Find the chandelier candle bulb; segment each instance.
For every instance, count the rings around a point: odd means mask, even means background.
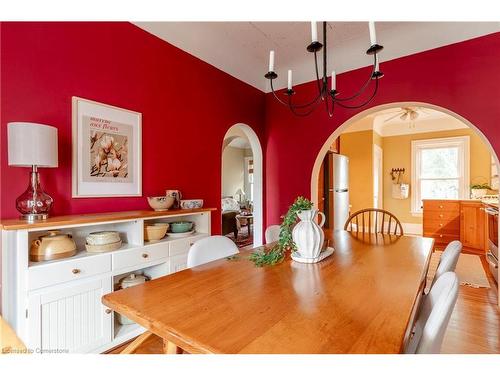
[[[331,78],[331,90],[336,90],[336,75],[335,71],[332,71]]]
[[[377,57],[375,65],[375,72],[379,72],[379,62]]]
[[[318,42],[317,24],[314,20],[312,23],[311,21],[311,39],[312,43],[317,42]]]
[[[371,21],[370,20],[369,25],[370,41],[370,45],[372,46],[377,44],[376,39],[376,33],[375,26],[375,22]]]
[[[275,54],[274,50],[272,50],[270,51],[269,60],[269,72],[274,72],[274,62]]]
[[[287,86],[288,90],[292,90],[292,70],[288,70],[288,84]]]

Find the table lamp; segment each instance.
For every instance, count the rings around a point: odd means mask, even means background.
[[[41,188],[38,167],[58,167],[58,161],[57,128],[41,124],[22,122],[12,122],[8,124],[8,162],[9,166],[23,167],[31,167],[29,184],[27,190],[16,199],[16,208],[22,214],[21,218],[29,221],[44,220],[48,218],[49,212],[54,200]]]

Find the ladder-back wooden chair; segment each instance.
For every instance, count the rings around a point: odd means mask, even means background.
[[[383,209],[370,208],[357,211],[350,215],[344,226],[344,230],[359,233],[377,233],[397,235],[403,235],[403,228],[398,218],[393,214]]]

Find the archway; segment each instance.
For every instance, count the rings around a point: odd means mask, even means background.
[[[258,136],[250,126],[242,123],[237,123],[229,128],[224,137],[222,148],[223,151],[235,138],[243,136],[248,140],[253,156],[253,228],[254,226],[253,242],[254,246],[260,246],[263,242],[263,161],[262,148]]]
[[[351,125],[371,114],[387,109],[397,107],[422,107],[442,112],[460,121],[476,132],[484,143],[487,145],[488,149],[493,156],[498,168],[499,164],[499,160],[497,155],[490,142],[476,126],[460,115],[443,107],[427,103],[411,101],[407,102],[394,102],[369,108],[355,115],[338,127],[327,139],[324,143],[317,156],[314,163],[311,175],[311,199],[316,205],[319,201],[320,197],[318,197],[318,180],[319,174],[323,160],[330,146],[339,135]]]

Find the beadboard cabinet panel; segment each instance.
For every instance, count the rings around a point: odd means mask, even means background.
[[[30,307],[29,316],[33,323],[34,333],[40,333],[34,335],[30,347],[45,352],[60,351],[67,352],[85,352],[90,349],[104,345],[111,342],[111,314],[107,312],[105,307],[101,302],[102,296],[112,291],[111,279],[106,278],[91,280],[75,286],[67,286],[55,291],[40,294],[30,297]]]
[[[170,273],[173,273],[181,271],[187,268],[187,254],[181,254],[183,255],[178,255],[171,257],[170,262]]]

